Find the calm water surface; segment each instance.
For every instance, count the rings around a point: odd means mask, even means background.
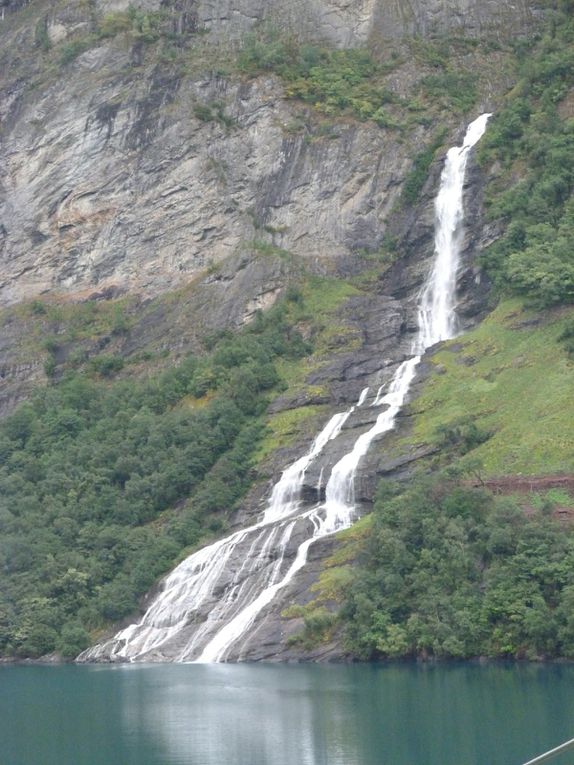
[[[574,666],[390,666],[156,665],[111,667],[0,667],[0,764],[7,765],[516,765],[574,736]],[[555,759],[555,765],[574,764],[573,754]]]

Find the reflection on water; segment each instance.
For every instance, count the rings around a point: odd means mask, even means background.
[[[574,666],[385,666],[162,665],[115,667],[0,667],[0,762],[11,765],[516,765],[574,735]],[[558,765],[570,762],[567,755],[553,761]]]
[[[124,683],[124,724],[129,731],[152,732],[160,740],[174,763],[192,762],[198,765],[217,763],[249,763],[256,765],[299,763],[309,765],[348,763],[349,752],[355,749],[355,724],[353,706],[360,697],[351,683],[333,683],[333,673],[295,668],[234,666],[228,665],[198,665],[183,672],[172,682],[155,687],[152,701],[143,693],[139,683]],[[135,667],[131,674],[138,678],[140,674]]]

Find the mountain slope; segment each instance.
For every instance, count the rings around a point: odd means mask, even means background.
[[[382,381],[404,357],[415,327],[415,300],[433,252],[433,201],[444,149],[457,141],[471,113],[505,107],[492,124],[492,140],[468,178],[466,233],[459,287],[461,327],[471,327],[488,312],[490,283],[503,292],[511,275],[528,299],[567,305],[569,290],[541,299],[529,263],[537,241],[550,241],[549,225],[569,242],[570,20],[534,41],[538,57],[529,69],[521,42],[508,37],[534,27],[540,13],[525,3],[501,20],[499,4],[475,3],[466,16],[465,37],[440,37],[464,17],[428,5],[380,3],[309,6],[338,48],[312,36],[281,4],[245,38],[241,21],[232,30],[242,41],[230,46],[225,8],[217,18],[209,3],[142,3],[135,9],[117,3],[9,5],[2,23],[2,161],[7,170],[0,189],[2,281],[2,410],[6,415],[24,398],[33,398],[2,425],[2,562],[0,638],[4,655],[38,655],[55,649],[72,656],[111,621],[132,613],[138,597],[195,544],[256,517],[272,482],[303,450],[331,413],[352,405],[365,385]],[[571,472],[569,418],[556,413],[570,401],[569,308],[533,315],[504,306],[469,337],[435,354],[423,368],[414,402],[389,442],[374,448],[361,465],[356,494],[367,509],[380,476],[410,480],[416,470],[474,471],[482,479],[514,472]],[[252,658],[300,655],[342,629],[332,615],[354,575],[350,562],[377,539],[365,519],[340,550],[335,539],[323,542],[283,600],[272,605],[250,648]],[[342,453],[369,421],[348,430],[309,471],[304,492],[314,493],[322,467]],[[532,385],[550,388],[512,427],[515,407]],[[544,198],[553,166],[563,169],[553,205],[533,207],[536,198]],[[248,2],[236,18],[257,19],[262,10]],[[368,650],[386,654],[383,637]],[[532,435],[532,423],[545,430],[545,440]],[[555,166],[540,148],[552,144]],[[549,262],[567,263],[567,256],[554,252]],[[513,193],[519,179],[529,193]],[[476,257],[494,242],[481,264]],[[302,610],[283,611],[292,600]]]

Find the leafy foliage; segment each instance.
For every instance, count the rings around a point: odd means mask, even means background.
[[[429,146],[416,155],[413,162],[413,167],[405,179],[402,191],[402,200],[408,204],[414,205],[418,200],[423,187],[427,180],[431,166],[437,151],[442,144],[446,136],[446,130],[440,130],[432,141]]]
[[[187,358],[177,366],[146,382],[120,381],[112,383],[77,372],[67,374],[59,384],[43,389],[0,425],[0,564],[3,574],[0,584],[0,654],[33,657],[57,649],[72,656],[88,644],[90,631],[135,611],[138,597],[175,561],[183,549],[224,527],[226,515],[251,482],[250,466],[263,430],[259,419],[266,405],[266,392],[278,384],[277,359],[299,357],[310,349],[288,322],[286,306],[279,306],[238,335],[226,333],[215,340],[208,356]],[[118,369],[118,357],[101,356],[96,370],[104,379]],[[203,406],[192,405],[201,396]]]
[[[169,16],[163,11],[151,11],[147,12],[130,6],[126,11],[116,11],[108,13],[98,22],[97,29],[98,36],[103,39],[125,33],[130,34],[134,40],[150,43],[156,41],[170,29],[169,22]]]
[[[491,437],[490,432],[483,429],[479,426],[471,416],[465,416],[446,423],[441,423],[436,430],[437,441],[443,450],[451,450],[458,454],[463,455],[485,442]]]
[[[235,124],[235,120],[225,113],[225,103],[218,101],[214,101],[206,104],[197,104],[194,108],[194,114],[200,121],[207,122],[216,122],[226,128],[230,128]]]
[[[478,76],[473,72],[454,71],[449,67],[443,73],[426,76],[421,83],[421,88],[427,98],[444,102],[445,106],[450,106],[455,112],[466,113],[475,105],[478,93],[477,88]]]
[[[60,50],[60,64],[65,65],[73,61],[84,52],[98,45],[103,40],[113,38],[119,35],[127,35],[133,42],[147,44],[154,43],[161,39],[169,40],[177,36],[175,32],[168,13],[164,10],[154,11],[144,11],[131,6],[126,11],[113,11],[98,19],[93,19],[94,32],[76,37],[63,45]],[[39,25],[36,35],[37,45],[46,51],[50,49],[49,38],[47,43]]]
[[[565,325],[563,330],[558,337],[558,340],[563,346],[569,355],[574,356],[574,319],[570,319]]]
[[[440,479],[422,479],[406,492],[397,495],[393,487],[381,485],[376,503],[372,532],[364,545],[362,565],[357,572],[343,612],[346,624],[348,648],[361,658],[422,656],[465,658],[481,655],[499,657],[574,656],[574,622],[571,615],[574,590],[574,534],[542,511],[527,516],[511,497],[494,498],[489,492],[450,484]]]
[[[48,31],[47,18],[42,18],[38,20],[35,29],[34,40],[36,46],[45,52],[51,49],[52,45]]]
[[[540,307],[574,302],[574,202],[572,195],[574,188],[574,123],[559,106],[574,88],[574,22],[568,13],[554,17],[549,30],[535,50],[519,51],[521,79],[504,109],[494,117],[485,138],[481,152],[484,161],[497,159],[505,170],[489,197],[490,216],[505,223],[505,236],[487,250],[484,260],[485,266],[500,288],[528,296]]]
[[[336,622],[336,618],[334,614],[328,611],[323,605],[319,607],[303,607],[300,613],[295,612],[295,609],[288,610],[284,615],[288,617],[299,616],[303,617],[304,621],[304,628],[302,632],[290,636],[287,641],[287,645],[300,645],[307,650],[311,649],[323,641],[329,636],[331,629]]]
[[[362,120],[372,119],[383,127],[393,127],[393,123],[383,106],[395,100],[395,96],[379,82],[378,76],[386,69],[377,63],[367,49],[336,50],[298,42],[295,38],[282,35],[275,30],[269,29],[259,34],[252,34],[247,38],[240,54],[238,64],[240,71],[252,75],[264,72],[275,72],[287,83],[287,97],[300,99],[313,105],[321,112],[331,115],[345,111]]]
[[[63,45],[60,51],[60,64],[64,66],[70,63],[95,45],[97,38],[91,35],[75,39]]]

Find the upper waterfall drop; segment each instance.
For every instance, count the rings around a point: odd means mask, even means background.
[[[111,639],[84,652],[77,660],[164,661],[189,661],[212,662],[225,661],[232,649],[240,659],[244,638],[259,615],[281,589],[287,586],[306,562],[309,548],[317,540],[349,526],[355,514],[354,484],[357,467],[375,439],[394,427],[396,417],[405,401],[422,355],[427,348],[456,334],[456,279],[463,236],[463,193],[467,161],[471,149],[484,134],[490,114],[483,114],[468,127],[462,146],[449,149],[435,203],[435,256],[430,274],[419,296],[418,309],[418,331],[409,356],[399,365],[390,381],[379,389],[371,406],[385,406],[370,429],[360,435],[349,452],[332,467],[326,486],[325,503],[302,507],[301,494],[305,473],[329,442],[336,438],[355,410],[365,404],[369,389],[364,389],[355,405],[333,416],[316,438],[307,453],[286,469],[276,484],[260,521],[208,546],[188,557],[164,580],[162,588],[139,623],[122,630]],[[296,530],[302,541],[294,545]]]
[[[485,113],[468,126],[462,146],[452,148],[448,151],[441,177],[440,187],[435,202],[435,258],[431,274],[424,287],[420,299],[418,320],[419,330],[414,351],[419,355],[436,343],[453,337],[457,331],[455,307],[456,291],[456,279],[463,233],[462,223],[464,218],[463,196],[466,168],[470,151],[478,142],[485,132],[490,113]]]

